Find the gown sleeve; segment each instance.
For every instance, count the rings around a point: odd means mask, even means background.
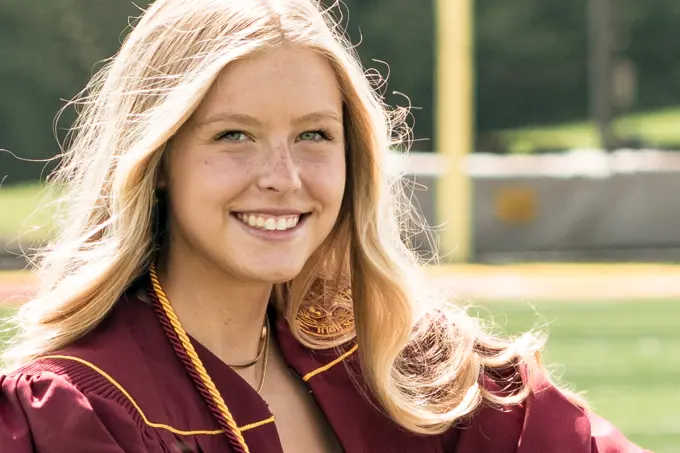
[[[610,422],[590,411],[579,407],[573,403],[560,391],[550,384],[546,384],[541,390],[531,395],[525,404],[524,424],[519,444],[531,445],[533,449],[518,449],[518,453],[537,451],[544,447],[555,449],[555,445],[574,445],[574,449],[570,451],[589,453],[642,453],[647,452],[629,440]]]
[[[148,443],[144,442],[143,435],[128,412],[114,402],[97,395],[84,395],[66,378],[50,372],[42,372],[33,375],[13,374],[6,376],[0,375],[0,451],[18,453],[56,453],[60,452],[79,453],[99,452],[103,453],[158,452],[163,450],[148,448]]]
[[[539,390],[532,393],[522,404],[503,409],[488,407],[483,407],[462,427],[452,429],[445,438],[444,453],[472,453],[483,451],[500,453],[651,453],[630,441],[617,429],[611,423],[595,414],[574,404],[560,390],[548,383],[544,383]]]

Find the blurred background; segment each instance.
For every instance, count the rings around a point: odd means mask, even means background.
[[[412,200],[432,228],[424,233],[416,224],[407,240],[427,259],[438,253],[442,264],[429,266],[433,281],[462,301],[475,303],[477,315],[494,319],[510,333],[542,325],[551,333],[546,355],[564,381],[584,392],[597,411],[614,421],[631,439],[657,452],[680,452],[680,268],[675,264],[680,258],[680,138],[680,3],[676,0],[515,0],[511,2],[483,0],[373,0],[345,0],[338,11],[364,65],[388,78],[381,90],[390,105],[410,108],[411,152],[406,156],[399,147],[389,151],[393,170],[400,173],[412,191]],[[130,22],[151,2],[122,0],[0,1],[0,150],[0,224],[0,302],[7,300],[7,314],[31,293],[31,275],[21,254],[46,236],[53,213],[41,191],[41,183],[58,162],[54,158],[76,113],[68,108],[55,124],[55,114],[118,49]]]

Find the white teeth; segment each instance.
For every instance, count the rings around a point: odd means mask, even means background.
[[[281,231],[294,228],[298,225],[300,219],[300,215],[296,215],[274,216],[268,217],[256,214],[240,213],[236,213],[237,219],[250,226],[256,228],[264,229],[270,231],[276,230]]]
[[[275,230],[276,228],[276,220],[273,218],[267,218],[265,221],[264,229],[269,230]]]

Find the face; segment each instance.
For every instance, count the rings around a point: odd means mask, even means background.
[[[290,280],[298,274],[309,257],[331,232],[338,216],[345,188],[345,146],[341,93],[333,70],[324,57],[304,48],[281,47],[234,62],[225,68],[196,112],[171,141],[163,184],[167,187],[170,203],[170,232],[168,244],[171,253],[184,261],[195,260],[217,267],[240,280],[274,283]]]

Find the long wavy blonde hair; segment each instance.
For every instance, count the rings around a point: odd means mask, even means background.
[[[389,112],[331,12],[310,0],[158,0],[144,12],[115,57],[96,75],[75,103],[82,107],[58,171],[50,183],[67,190],[62,199],[65,216],[58,237],[40,253],[39,292],[18,313],[20,329],[17,342],[4,356],[17,364],[72,344],[100,323],[133,280],[147,272],[157,241],[153,217],[154,191],[165,144],[190,117],[225,66],[260,50],[284,44],[305,46],[325,56],[335,71],[344,98],[348,175],[345,201],[333,232],[309,260],[299,277],[276,287],[274,295],[285,310],[295,336],[310,348],[332,348],[356,336],[364,383],[389,417],[414,433],[439,434],[486,402],[513,405],[529,395],[532,373],[541,370],[538,352],[542,342],[530,335],[508,341],[487,335],[465,310],[426,290],[418,261],[403,243],[403,227],[412,213],[399,183],[388,176],[382,158],[400,135],[403,117]],[[294,322],[299,309],[311,301],[327,305],[351,303],[356,327],[349,333],[325,342],[306,336]],[[493,393],[479,383],[483,375],[504,376],[513,383],[511,392]],[[518,367],[527,369],[529,378],[520,379]]]

